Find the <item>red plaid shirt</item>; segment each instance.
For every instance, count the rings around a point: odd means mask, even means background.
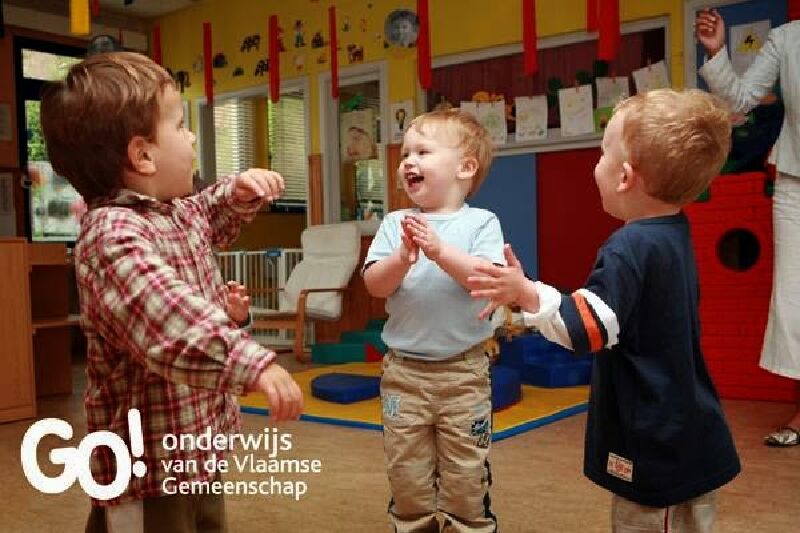
[[[237,204],[232,196],[233,179],[223,180],[194,196],[161,202],[125,189],[109,201],[100,204],[85,214],[74,253],[81,306],[81,324],[88,340],[87,384],[85,407],[89,432],[108,430],[118,434],[130,446],[127,418],[129,408],[140,409],[144,442],[143,460],[148,470],[144,478],[133,476],[126,492],[119,499],[93,503],[106,506],[128,500],[162,495],[163,478],[173,476],[180,481],[213,479],[202,466],[215,450],[166,450],[161,442],[165,435],[200,434],[210,427],[212,435],[236,432],[241,427],[236,396],[243,393],[275,355],[252,340],[230,320],[224,309],[224,284],[210,246],[223,246],[236,238],[241,224],[252,219],[259,206]],[[108,447],[98,447],[92,457],[91,467],[96,482],[110,484],[116,475],[115,458]],[[167,473],[162,461],[197,459],[198,472]]]

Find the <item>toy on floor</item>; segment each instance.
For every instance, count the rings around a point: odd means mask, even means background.
[[[376,397],[380,394],[380,377],[345,373],[329,373],[318,376],[311,381],[311,392],[314,397],[327,401],[343,404],[347,404]]]

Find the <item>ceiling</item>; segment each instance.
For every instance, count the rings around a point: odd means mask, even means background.
[[[198,2],[198,0],[134,0],[131,5],[124,5],[124,0],[100,0],[101,8],[101,12],[107,11],[139,18],[150,18],[159,16],[179,10],[190,6]]]

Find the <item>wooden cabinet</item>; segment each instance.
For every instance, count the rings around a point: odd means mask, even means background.
[[[76,316],[69,316],[69,278],[72,274],[72,264],[65,245],[57,243],[29,243],[30,293],[36,390],[37,396],[45,396],[57,394],[70,394],[72,390],[71,347],[71,327],[79,322]]]
[[[32,348],[32,332],[30,306],[28,267],[28,243],[22,239],[0,239],[0,299],[0,363],[2,367],[0,374],[0,423],[25,418],[34,417],[36,413],[36,402]]]
[[[69,315],[69,280],[71,265],[65,245],[54,243],[29,244],[24,239],[0,239],[0,340],[0,357],[3,367],[0,377],[0,422],[36,416],[36,396],[72,393],[70,328],[78,322],[77,317]]]

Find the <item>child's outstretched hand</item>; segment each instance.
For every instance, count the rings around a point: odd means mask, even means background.
[[[268,400],[271,418],[275,421],[294,420],[300,416],[303,406],[303,395],[298,385],[288,372],[276,363],[271,363],[261,373],[253,385],[253,390],[263,392]]]
[[[245,203],[252,202],[256,199],[271,202],[279,198],[285,188],[283,177],[276,172],[263,169],[250,169],[239,174],[235,179],[233,194],[238,201]]]
[[[516,302],[524,295],[528,281],[524,274],[523,270],[510,245],[506,244],[504,248],[504,253],[508,266],[499,266],[490,264],[478,265],[475,269],[478,274],[467,277],[467,285],[473,298],[480,299],[486,298],[490,301],[479,314],[478,319],[483,320],[490,316],[495,309],[502,305],[508,305]]]
[[[226,311],[229,317],[234,321],[238,323],[242,323],[246,321],[249,315],[249,306],[250,300],[246,289],[247,288],[235,281],[228,281],[225,287],[227,293],[226,302]]]
[[[440,255],[442,246],[439,238],[424,216],[417,214],[406,215],[403,221],[404,234],[409,237],[414,244],[425,253],[430,260],[436,261]]]

